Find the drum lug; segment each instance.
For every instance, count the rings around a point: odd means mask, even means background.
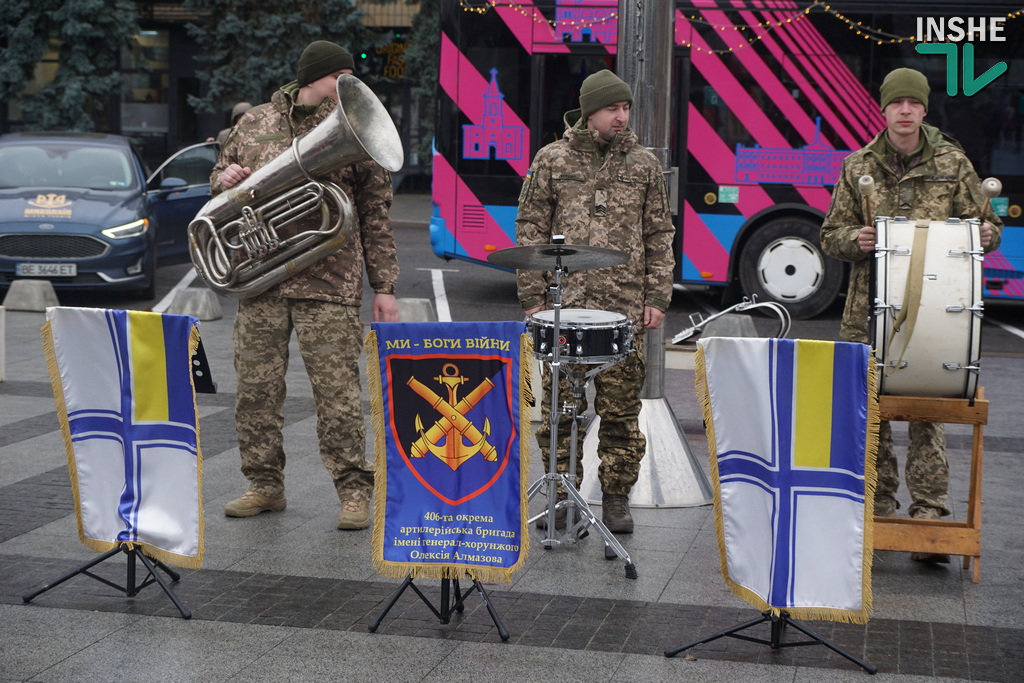
[[[956,258],[963,258],[969,256],[977,260],[984,261],[984,250],[972,250],[952,249],[947,252],[947,257]]]
[[[898,367],[896,361],[890,361],[883,363],[876,363],[876,367],[883,368],[888,368],[905,369],[908,365],[908,361],[899,361]]]
[[[958,371],[962,370],[978,372],[980,371],[980,366],[976,360],[974,364],[965,366],[954,362],[949,362],[943,363],[944,369],[951,371]]]
[[[982,319],[984,315],[983,310],[983,302],[980,302],[970,307],[966,307],[962,305],[950,305],[945,308],[946,313],[961,313],[965,311],[970,311],[975,316]]]

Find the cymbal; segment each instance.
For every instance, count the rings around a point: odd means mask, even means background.
[[[571,270],[587,270],[619,265],[630,260],[626,253],[619,250],[581,245],[555,244],[540,244],[535,245],[512,247],[491,253],[487,259],[492,265],[523,270],[538,270],[553,271],[560,261],[562,267]]]

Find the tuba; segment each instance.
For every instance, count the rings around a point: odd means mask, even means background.
[[[337,84],[338,105],[328,118],[294,141],[291,147],[237,185],[211,199],[187,227],[191,260],[208,287],[219,294],[242,299],[256,296],[335,251],[352,231],[353,211],[349,198],[338,185],[321,179],[324,175],[360,160],[371,159],[392,173],[402,168],[404,152],[396,127],[382,103],[365,84],[352,75],[340,75]],[[304,230],[282,239],[284,226],[310,216],[320,216],[320,228]]]

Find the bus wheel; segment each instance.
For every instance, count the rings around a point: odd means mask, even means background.
[[[820,226],[806,219],[796,218],[781,218],[767,222],[753,234],[744,247],[740,259],[739,272],[741,285],[746,296],[756,295],[758,301],[774,301],[784,304],[794,319],[808,319],[820,314],[834,301],[841,288],[843,270],[838,263],[824,255],[820,247],[819,234]]]

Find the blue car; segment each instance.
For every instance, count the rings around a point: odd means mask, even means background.
[[[209,176],[218,154],[216,143],[203,143],[180,150],[150,175],[129,138],[109,134],[36,132],[0,135],[0,289],[20,278],[48,278],[57,290],[101,289],[131,292],[147,299],[155,296],[156,266],[188,261],[187,225],[210,197]]]

